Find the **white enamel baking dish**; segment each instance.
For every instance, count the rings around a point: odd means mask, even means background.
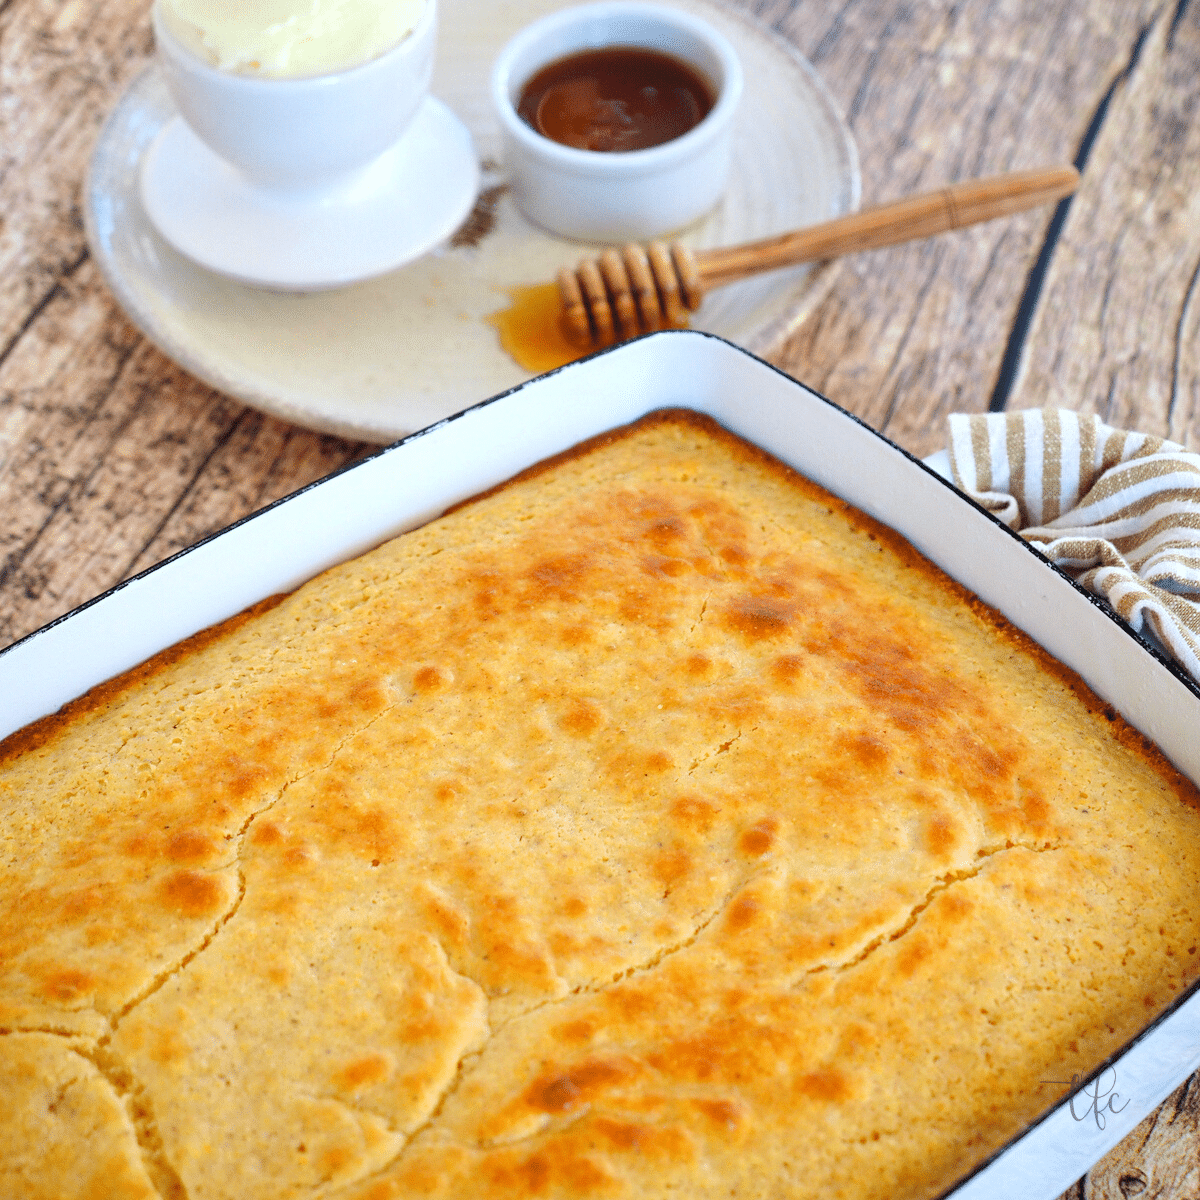
[[[292,589],[317,572],[435,516],[446,508],[581,440],[662,407],[685,406],[708,414],[904,535],[919,550],[1039,642],[1151,739],[1194,781],[1200,781],[1200,689],[1145,646],[1096,602],[936,474],[834,405],[757,359],[713,336],[670,331],[641,339],[528,383],[428,428],[268,508],[129,581],[0,653],[0,736],[4,736],[173,643],[271,594]],[[1059,1107],[1051,1111],[965,1180],[946,1182],[954,1200],[1054,1200],[1200,1065],[1200,988],[1194,988]]]

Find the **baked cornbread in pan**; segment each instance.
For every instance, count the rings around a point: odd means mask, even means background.
[[[290,1197],[932,1197],[1017,1132],[1200,976],[1200,812],[1196,790],[1074,678],[888,531],[704,418],[673,411],[600,438],[161,656],[0,746],[0,1196],[231,1199]]]

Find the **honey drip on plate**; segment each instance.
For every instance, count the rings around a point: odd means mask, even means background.
[[[485,320],[498,331],[501,346],[520,366],[534,374],[540,374],[574,362],[601,348],[600,343],[581,347],[569,341],[562,327],[562,306],[558,287],[555,282],[506,289],[511,302],[509,307],[488,315]]]
[[[561,326],[562,307],[557,283],[547,283],[531,286],[520,286],[506,289],[511,302],[509,307],[486,316],[487,322],[497,329],[502,348],[523,368],[536,374],[544,373],[580,359],[590,352],[593,347],[577,347],[568,340]]]

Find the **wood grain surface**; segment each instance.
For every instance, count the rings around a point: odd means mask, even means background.
[[[904,246],[841,260],[815,313],[774,354],[777,363],[919,455],[943,445],[947,413],[1052,404],[1098,412],[1111,422],[1200,443],[1200,4],[1171,0],[740,0],[810,58],[846,115],[860,149],[864,204],[878,203],[966,178],[1070,161],[1084,170],[1081,190],[1070,203]],[[123,317],[88,256],[80,212],[80,188],[100,122],[151,54],[147,0],[0,0],[0,645],[5,645],[138,571],[366,452],[368,447],[290,427],[196,383],[162,356]],[[1194,1077],[1066,1195],[1091,1200],[1200,1198],[1200,1080]]]
[[[1015,393],[1022,405],[1060,405],[1097,413],[1114,425],[1144,429],[1200,448],[1200,86],[1200,20],[1193,9],[1166,13],[1150,27],[1132,72],[1111,107],[1089,163],[1090,184],[1073,205],[1052,260]]]

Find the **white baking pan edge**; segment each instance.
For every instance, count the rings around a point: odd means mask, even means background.
[[[836,406],[765,363],[711,335],[678,331],[651,335],[542,377],[428,428],[267,508],[128,581],[0,652],[0,738],[166,647],[274,593],[290,590],[323,569],[430,519],[450,505],[503,481],[528,465],[655,409],[679,406],[704,412],[904,535],[915,547],[1036,640],[1153,741],[1191,780],[1200,781],[1200,691],[1181,671],[1150,651],[1104,608],[946,481]],[[1200,1065],[1200,984],[1058,1105],[944,1196],[961,1200],[1054,1200]]]

